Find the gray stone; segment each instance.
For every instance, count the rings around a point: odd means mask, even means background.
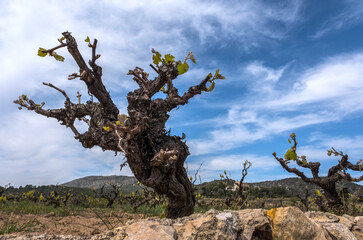
[[[241,239],[246,240],[250,240],[254,236],[255,238],[264,239],[272,239],[272,231],[271,226],[270,219],[267,215],[267,211],[266,210],[258,209],[247,209],[243,210],[237,211],[238,217],[239,217],[240,227],[242,230]]]

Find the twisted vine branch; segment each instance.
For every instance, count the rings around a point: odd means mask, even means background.
[[[330,206],[339,205],[343,204],[336,189],[336,184],[339,180],[344,179],[351,182],[358,182],[363,180],[363,175],[358,178],[353,178],[350,174],[346,172],[349,169],[355,171],[361,171],[363,168],[362,159],[355,164],[353,164],[348,160],[348,156],[341,151],[339,152],[333,148],[327,152],[330,157],[333,153],[334,156],[340,156],[341,158],[336,165],[330,168],[326,177],[320,177],[319,174],[320,162],[307,162],[306,156],[301,156],[301,157],[296,154],[297,144],[296,136],[293,132],[290,136],[289,142],[293,141],[293,145],[287,152],[285,155],[285,159],[277,157],[276,153],[274,151],[273,155],[283,168],[289,172],[295,174],[300,177],[304,181],[313,183],[319,186],[324,190],[324,194],[327,199]],[[287,165],[291,162],[289,161],[295,161],[298,166],[305,168],[310,169],[313,177],[311,178],[307,177],[304,173],[300,171],[296,168],[292,168]]]

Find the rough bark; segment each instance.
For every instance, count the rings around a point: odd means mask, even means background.
[[[197,85],[192,87],[180,97],[172,82],[178,75],[178,63],[163,61],[160,66],[149,65],[159,74],[154,80],[148,80],[148,74],[142,69],[137,67],[129,71],[128,75],[132,75],[139,88],[127,94],[128,108],[128,117],[121,115],[113,102],[102,81],[102,68],[95,63],[100,56],[96,54],[97,39],[88,46],[92,48],[92,58],[89,62],[89,68],[78,49],[76,41],[69,32],[64,32],[60,45],[52,49],[41,51],[50,55],[55,54],[54,50],[65,46],[76,62],[79,68],[79,74],[75,73],[70,75],[69,79],[78,78],[85,82],[90,94],[97,98],[99,102],[88,101],[82,104],[79,99],[77,104],[73,103],[64,91],[48,83],[42,83],[61,92],[66,97],[65,108],[43,110],[43,104],[37,104],[25,95],[20,96],[15,102],[21,106],[47,117],[55,118],[73,131],[77,140],[86,148],[91,148],[96,145],[106,150],[124,153],[128,164],[136,178],[143,184],[154,189],[157,193],[166,195],[168,199],[168,206],[166,210],[166,217],[175,218],[190,215],[193,211],[195,203],[192,185],[184,168],[184,163],[189,153],[187,145],[180,136],[172,136],[165,129],[165,124],[169,117],[168,112],[177,107],[185,104],[194,96],[208,90],[206,84],[211,81],[212,75],[210,74]],[[81,134],[73,124],[76,119],[84,121],[89,125],[88,131]],[[165,99],[151,99],[166,84]]]

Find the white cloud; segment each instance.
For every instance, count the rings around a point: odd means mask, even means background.
[[[294,1],[284,6],[271,5],[267,6],[258,1],[246,1],[242,3],[227,3],[220,1],[211,2],[199,1],[136,1],[111,2],[93,1],[77,1],[58,3],[51,1],[17,1],[2,1],[0,29],[2,33],[0,37],[0,49],[2,56],[0,63],[5,69],[0,80],[1,102],[25,92],[31,95],[37,95],[41,90],[42,96],[47,90],[39,83],[43,82],[51,82],[68,91],[85,89],[81,81],[66,81],[67,75],[77,71],[77,67],[65,49],[58,50],[59,54],[64,55],[66,59],[65,63],[57,62],[47,57],[43,59],[35,55],[39,47],[49,48],[55,46],[62,32],[66,30],[72,31],[79,43],[79,47],[86,60],[90,57],[90,50],[82,40],[88,35],[99,40],[98,51],[102,56],[99,60],[99,64],[104,68],[104,81],[110,91],[124,94],[136,86],[126,73],[135,66],[140,66],[148,70],[151,56],[149,50],[153,47],[161,52],[170,52],[182,58],[191,48],[194,33],[203,41],[222,41],[232,38],[238,39],[246,48],[268,39],[281,39],[299,19],[300,1]],[[280,30],[271,31],[270,21],[281,23],[285,27]]]
[[[53,89],[43,86],[41,82],[50,82],[62,89],[74,100],[78,90],[82,93],[82,101],[88,100],[86,89],[82,81],[66,81],[67,75],[77,72],[77,67],[65,48],[56,52],[66,58],[64,64],[48,57],[42,59],[36,55],[39,47],[50,48],[57,45],[57,38],[61,37],[61,33],[67,30],[72,32],[86,61],[90,58],[90,50],[82,40],[87,36],[98,39],[98,52],[102,55],[98,62],[103,68],[105,84],[117,101],[116,104],[125,111],[126,107],[125,98],[126,93],[135,87],[130,77],[125,75],[134,65],[147,69],[151,59],[150,49],[153,47],[163,53],[171,53],[182,58],[188,51],[199,48],[211,43],[222,45],[230,39],[238,40],[243,48],[248,49],[267,41],[285,38],[299,20],[300,16],[301,1],[293,1],[286,5],[266,5],[259,1],[230,2],[218,1],[126,1],[88,1],[78,0],[69,2],[12,0],[0,1],[0,45],[2,73],[0,79],[0,100],[2,112],[0,119],[0,141],[1,185],[10,182],[15,185],[23,184],[49,184],[71,180],[74,176],[108,174],[117,172],[121,161],[120,157],[113,157],[113,153],[96,150],[86,150],[74,139],[71,131],[61,126],[53,119],[47,119],[28,111],[14,112],[18,109],[11,102],[24,93],[37,102],[46,101],[46,107],[55,108],[61,107],[64,100],[62,95]],[[280,27],[271,30],[273,24]],[[131,174],[130,170],[126,169],[125,174]]]
[[[217,151],[229,150],[262,139],[268,138],[286,131],[293,131],[299,128],[316,124],[320,124],[339,120],[350,114],[363,111],[362,105],[363,99],[362,95],[363,89],[363,52],[358,52],[329,58],[324,62],[303,72],[295,81],[286,77],[292,87],[278,90],[275,86],[279,81],[272,81],[271,87],[275,91],[264,91],[256,94],[253,98],[243,99],[229,107],[227,116],[218,117],[219,121],[210,132],[208,137],[191,140],[191,153],[199,155]],[[257,73],[266,72],[273,76],[284,68],[268,69],[261,64],[246,66],[248,72]],[[266,75],[261,75],[262,81],[266,81]],[[258,82],[252,88],[258,85]]]
[[[289,67],[290,63],[276,69],[265,66],[261,61],[254,61],[243,67],[241,71],[245,77],[243,78],[247,78],[248,86],[251,90],[255,92],[259,95],[263,95],[267,94],[270,96],[278,91],[275,88],[276,83],[280,80],[285,71]]]
[[[325,155],[327,150],[332,148],[332,147],[338,151],[343,151],[344,154],[348,154],[349,158],[354,163],[358,160],[363,158],[362,152],[363,140],[363,136],[360,135],[348,137],[346,136],[326,136],[322,134],[319,138],[316,139],[316,141],[324,150]]]
[[[1,164],[0,173],[2,177],[0,185],[10,183],[14,186],[29,184],[38,185],[42,184],[61,183],[72,179],[83,174],[92,175],[106,175],[119,173],[119,165],[122,161],[122,156],[115,157],[113,152],[103,152],[100,148],[84,149],[79,142],[74,139],[73,134],[70,129],[66,129],[53,119],[48,119],[41,116],[36,116],[31,112],[22,111],[8,117],[10,118],[2,122],[2,127],[0,130],[0,159]],[[129,169],[123,171],[123,175],[130,175]]]

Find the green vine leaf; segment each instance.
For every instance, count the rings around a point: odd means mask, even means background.
[[[47,50],[43,48],[39,48],[38,52],[38,56],[43,57],[44,57],[49,53],[42,52]]]
[[[53,54],[53,55],[56,60],[64,62],[64,57],[61,56],[57,54]]]
[[[65,41],[65,37],[61,37],[62,38],[58,39],[58,40],[61,44],[64,39]]]
[[[210,92],[214,90],[215,86],[215,82],[213,81],[211,85],[207,88],[206,92]]]
[[[166,65],[167,64],[170,62],[173,63],[176,61],[174,59],[176,58],[174,56],[170,54],[166,54],[164,57]]]
[[[217,69],[212,79],[212,80],[221,79],[225,79],[225,77],[220,74],[219,73],[219,69]]]
[[[285,154],[284,158],[287,160],[295,160],[297,159],[297,155],[292,149],[288,149],[286,153]]]
[[[90,43],[90,39],[87,35],[87,38],[83,41]]]
[[[216,79],[219,79],[224,80],[225,78],[226,77],[219,74],[218,75]]]
[[[152,56],[153,62],[154,64],[158,66],[158,65],[161,61],[161,54],[160,53],[156,51],[154,55]]]
[[[163,87],[159,90],[162,91],[164,93],[166,93],[166,90],[164,86],[161,86]]]
[[[177,67],[178,71],[178,74],[181,75],[187,72],[189,68],[189,66],[187,62],[186,61],[182,63],[180,61],[177,63],[179,63]]]

